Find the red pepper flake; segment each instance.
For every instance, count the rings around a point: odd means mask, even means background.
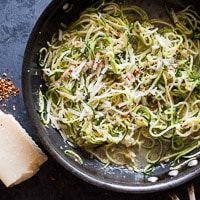
[[[53,182],[56,180],[53,176],[50,176],[50,180]]]
[[[9,98],[11,96],[16,96],[19,92],[19,90],[13,83],[9,78],[1,78],[0,76],[0,101],[1,101],[6,98]]]

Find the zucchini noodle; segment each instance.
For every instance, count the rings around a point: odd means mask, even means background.
[[[50,123],[53,127],[59,130],[64,139],[85,150],[93,156],[107,165],[112,164],[128,167],[136,171],[147,173],[151,172],[154,166],[162,162],[174,163],[184,158],[191,158],[197,154],[193,152],[200,147],[200,76],[199,72],[200,56],[200,17],[190,6],[176,13],[172,9],[169,17],[166,21],[159,19],[151,19],[143,9],[133,5],[129,7],[112,2],[108,3],[102,2],[87,9],[81,14],[80,18],[67,28],[58,31],[47,44],[49,46],[41,48],[39,62],[43,72],[43,77],[48,88],[45,93],[40,92],[40,109],[41,119],[46,125]],[[81,159],[76,155],[77,160]]]

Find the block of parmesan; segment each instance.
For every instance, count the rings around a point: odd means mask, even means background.
[[[3,113],[4,112],[0,111],[0,178],[4,184],[8,187],[18,184],[26,180],[34,175],[38,171],[40,166],[47,160],[46,156],[27,133],[15,119],[12,115]]]

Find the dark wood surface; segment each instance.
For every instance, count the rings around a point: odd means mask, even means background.
[[[62,200],[66,199],[75,200],[75,199],[82,200],[129,200],[165,200],[170,199],[168,195],[169,192],[176,192],[181,200],[185,200],[188,199],[187,194],[186,185],[179,187],[172,191],[168,191],[160,193],[136,195],[128,194],[122,194],[101,189],[84,182],[65,170],[65,169],[53,160],[49,154],[49,160],[44,164],[39,172],[31,179],[17,186],[7,189],[0,181],[0,200]],[[21,90],[21,69],[24,51],[28,37],[34,24],[41,13],[50,1],[51,0],[0,0],[0,77],[3,73],[7,73],[8,75]],[[8,108],[4,109],[2,101],[0,104],[0,109],[6,110],[6,112],[13,114],[22,125],[30,134],[34,138],[37,143],[39,143],[37,136],[37,134],[32,127],[26,113],[23,102],[22,91],[18,96],[13,98],[6,102]],[[200,179],[196,178],[194,181],[197,199],[200,199]],[[13,111],[12,106],[16,105],[16,111]]]

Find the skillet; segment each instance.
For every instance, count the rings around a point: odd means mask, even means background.
[[[41,47],[46,46],[46,43],[59,28],[61,22],[68,24],[78,18],[79,13],[96,1],[92,0],[54,0],[47,7],[39,18],[33,29],[28,41],[24,56],[22,72],[22,80],[23,94],[26,108],[30,119],[42,143],[52,156],[66,169],[82,179],[90,183],[103,188],[120,192],[137,193],[149,193],[173,188],[190,180],[200,174],[200,164],[191,168],[183,168],[176,177],[169,177],[167,174],[169,170],[169,165],[164,168],[157,167],[153,175],[160,178],[158,181],[154,183],[148,182],[146,177],[142,174],[131,171],[127,169],[113,166],[105,168],[103,164],[94,159],[91,159],[89,155],[78,149],[73,150],[80,155],[83,160],[84,164],[81,165],[70,158],[64,155],[64,149],[73,149],[69,144],[64,142],[60,134],[50,126],[46,127],[42,124],[37,113],[38,107],[38,91],[41,87],[45,91],[45,86],[42,80],[42,74],[41,70],[38,66],[38,52]],[[199,8],[198,1],[167,1],[165,2],[160,0],[144,1],[130,1],[127,3],[133,3],[141,6],[152,14],[152,16],[163,17],[163,7],[165,3],[169,6],[175,9],[183,8],[188,5],[193,4],[197,10]],[[69,13],[64,12],[63,7],[67,2],[72,8]]]

